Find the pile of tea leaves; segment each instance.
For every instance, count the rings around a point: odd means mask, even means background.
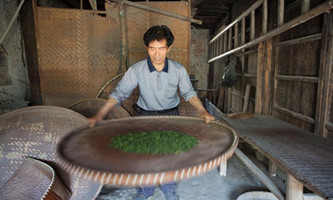
[[[124,152],[132,153],[137,154],[175,154],[189,150],[197,144],[197,138],[180,132],[174,131],[150,131],[148,132],[138,132],[126,134],[119,135],[115,137],[111,140],[110,146],[118,149]]]

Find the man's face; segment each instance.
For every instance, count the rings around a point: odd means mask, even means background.
[[[164,63],[168,53],[170,49],[171,48],[167,46],[167,42],[166,39],[165,39],[158,41],[159,40],[155,40],[151,42],[150,42],[147,48],[148,52],[148,54],[155,68],[158,67],[164,66]]]

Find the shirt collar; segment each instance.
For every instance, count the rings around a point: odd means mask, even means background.
[[[149,56],[148,56],[147,60],[150,72],[156,71],[155,67],[153,65]],[[166,57],[164,66],[162,70],[162,71],[168,73],[168,58],[167,59]]]

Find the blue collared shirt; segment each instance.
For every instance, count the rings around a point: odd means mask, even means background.
[[[109,95],[119,102],[126,100],[131,94],[134,89],[139,85],[140,93],[137,103],[140,107],[146,110],[163,110],[172,108],[178,106],[180,100],[177,91],[178,88],[185,101],[189,101],[190,98],[197,95],[191,83],[186,69],[179,63],[169,59],[166,59],[163,69],[159,72],[155,69],[151,62],[149,56],[148,58],[138,62],[131,66],[127,71],[120,82],[118,84],[116,89]]]

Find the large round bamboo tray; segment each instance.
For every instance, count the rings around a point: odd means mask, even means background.
[[[89,99],[85,99],[77,102],[68,107],[70,108],[69,109],[73,110],[83,115],[88,118],[91,117],[96,114],[104,106],[107,101],[106,99],[96,98],[91,98]],[[105,120],[109,119],[120,118],[130,117],[130,115],[125,109],[120,106],[117,107],[108,112],[104,118]]]
[[[131,186],[154,185],[176,181],[192,177],[206,172],[218,166],[231,157],[238,143],[238,138],[234,131],[230,126],[214,121],[206,125],[203,120],[199,118],[176,116],[147,116],[145,117],[136,117],[117,119],[102,122],[92,129],[87,126],[77,129],[68,134],[58,145],[58,152],[62,160],[61,167],[70,173],[92,181],[115,186]],[[186,152],[182,152],[178,154],[158,155],[136,154],[126,153],[109,146],[112,139],[119,134],[123,134],[144,131],[151,131],[153,130],[170,130],[177,131],[194,136],[198,139],[198,145]]]
[[[80,114],[71,110],[64,108],[52,106],[32,106],[16,110],[0,115],[0,189],[8,181],[24,162],[26,156],[37,158],[43,160],[52,166],[65,184],[72,193],[70,200],[94,199],[97,196],[101,188],[101,184],[88,181],[78,177],[71,175],[59,168],[59,158],[56,154],[56,148],[58,143],[65,134],[77,128],[87,124],[86,118]]]

